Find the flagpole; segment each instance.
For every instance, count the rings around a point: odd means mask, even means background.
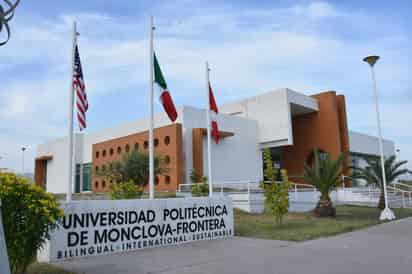
[[[77,34],[76,23],[74,20],[73,25],[72,41],[71,62],[70,78],[69,99],[69,125],[68,148],[69,152],[68,167],[68,182],[66,199],[69,203],[72,199],[72,194],[73,172],[73,164],[74,160],[73,145],[73,134],[74,130],[73,125],[74,98],[73,76],[74,66],[75,66],[74,62],[75,50],[77,39]]]
[[[150,60],[149,64],[150,66],[149,73],[150,77],[149,82],[149,110],[150,114],[149,131],[149,199],[154,199],[154,155],[153,134],[154,123],[153,100],[153,83],[154,79],[153,72],[153,32],[154,28],[153,23],[153,16],[150,16],[149,23],[149,56]]]
[[[205,63],[206,73],[206,82],[207,102],[206,108],[207,138],[207,148],[208,168],[208,172],[209,192],[209,197],[212,197],[213,193],[212,173],[211,146],[211,128],[210,107],[210,90],[209,92],[210,86],[209,73],[210,71],[208,62]]]

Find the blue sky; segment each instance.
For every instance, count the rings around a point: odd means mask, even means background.
[[[402,158],[412,161],[412,82],[410,78],[412,61],[411,38],[411,19],[412,3],[408,1],[148,1],[105,1],[101,0],[85,1],[22,1],[11,24],[12,37],[9,43],[0,49],[0,166],[21,170],[21,145],[28,146],[25,170],[32,171],[36,145],[67,134],[68,90],[70,75],[71,22],[76,19],[80,31],[79,43],[90,106],[88,114],[88,131],[94,131],[147,116],[147,82],[148,74],[147,19],[150,14],[155,15],[155,48],[167,81],[177,105],[204,106],[204,61],[208,60],[212,66],[211,77],[219,104],[282,87],[287,87],[306,94],[334,90],[345,95],[350,129],[373,135],[377,133],[369,68],[360,60],[366,55],[377,54],[382,57],[376,67],[376,71],[381,102],[383,136],[394,140]]]

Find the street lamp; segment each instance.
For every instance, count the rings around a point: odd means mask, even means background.
[[[396,149],[396,154],[398,155],[396,155],[399,162],[400,160],[400,149]]]
[[[22,175],[24,175],[24,153],[27,148],[23,146],[22,148],[21,146],[22,156]]]
[[[388,205],[388,198],[386,180],[386,176],[384,162],[383,146],[381,130],[378,97],[374,68],[375,63],[379,60],[379,56],[368,56],[362,60],[370,65],[373,85],[373,89],[375,100],[376,115],[377,123],[379,138],[379,145],[381,165],[383,182],[383,187],[385,203],[385,207],[380,216],[380,221],[387,220],[391,220],[395,219],[395,215]]]

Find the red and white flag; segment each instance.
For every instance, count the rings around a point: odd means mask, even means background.
[[[86,91],[81,64],[78,48],[76,44],[75,51],[74,61],[73,82],[73,89],[76,94],[77,116],[80,131],[86,128],[87,124],[86,123],[86,113],[88,109],[88,103]]]
[[[219,142],[219,134],[218,125],[216,117],[218,113],[218,109],[214,96],[212,88],[210,82],[209,83],[209,108],[212,112],[211,119],[211,127],[212,131],[211,134],[217,145]]]
[[[169,91],[165,80],[159,64],[157,60],[155,53],[153,56],[154,60],[154,82],[158,85],[161,90],[159,97],[160,102],[163,106],[165,111],[170,119],[170,120],[174,122],[177,118],[178,115],[176,109]]]

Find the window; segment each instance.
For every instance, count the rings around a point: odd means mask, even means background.
[[[129,144],[126,144],[125,149],[126,152],[129,152],[130,148]]]
[[[106,170],[106,165],[102,165],[102,171],[105,172]]]
[[[170,156],[166,155],[164,159],[164,162],[167,164],[171,163],[170,162]]]
[[[144,149],[147,149],[149,145],[148,142],[149,141],[144,141]]]
[[[103,150],[102,152],[102,156],[105,157],[106,155],[106,150]]]
[[[75,187],[74,192],[76,193],[80,193],[81,187],[81,166],[80,164],[76,164],[75,171]]]
[[[102,184],[102,188],[106,188],[106,183],[103,179]]]
[[[99,182],[97,181],[95,181],[95,187],[96,189],[99,188]]]
[[[95,173],[98,173],[99,171],[99,166],[96,166],[95,169]]]
[[[282,149],[279,147],[271,147],[269,149],[272,160],[273,166],[273,168],[278,169],[282,168]],[[265,173],[264,171],[266,167],[264,160],[263,151],[262,153],[262,159],[261,157],[263,164],[262,162],[263,174],[266,174]],[[276,173],[279,174],[276,180],[281,180],[280,175],[280,173]],[[268,180],[266,176],[264,175],[264,179],[264,180]]]
[[[164,139],[164,143],[167,145],[171,144],[170,143],[170,137],[168,136],[167,135]]]
[[[328,154],[327,152],[320,151],[319,153],[319,157],[321,160],[325,160],[327,158]]]
[[[156,137],[156,139],[154,139],[154,145],[156,148],[159,144],[159,141]]]
[[[168,176],[165,176],[165,184],[170,184],[171,183],[171,179],[170,176],[166,175]]]
[[[122,149],[120,148],[122,147],[118,146],[117,151],[118,154],[121,154]]]
[[[96,151],[95,156],[97,158],[99,158],[99,153],[100,155],[99,151]]]
[[[159,183],[159,178],[157,175],[155,178],[155,182],[154,182],[157,186]]]
[[[109,153],[111,157],[114,153],[114,152],[113,148],[110,148]]]
[[[82,182],[81,187],[82,191],[91,191],[92,189],[92,185],[91,187],[92,181],[91,183],[92,175],[92,164],[90,163],[86,163],[85,165],[84,163],[82,169],[83,167]]]
[[[136,142],[134,146],[134,149],[137,150],[139,149],[139,143]]]

